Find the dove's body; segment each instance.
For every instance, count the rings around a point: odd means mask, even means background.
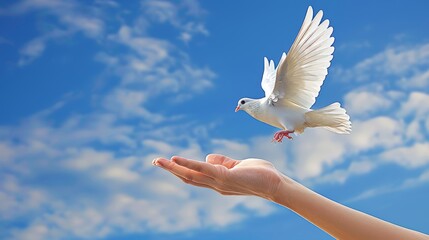
[[[302,133],[306,127],[322,127],[334,132],[342,134],[350,133],[351,129],[351,124],[347,115],[345,109],[341,108],[339,103],[334,103],[321,109],[313,110],[310,107],[314,104],[327,73],[327,69],[330,65],[334,49],[333,45],[334,39],[331,35],[333,31],[332,27],[328,27],[330,22],[326,20],[320,23],[323,14],[320,10],[313,19],[313,9],[309,7],[302,26],[296,38],[287,55],[284,52],[281,59],[276,69],[273,61],[264,60],[264,72],[261,85],[265,93],[265,98],[257,99],[244,98],[239,100],[236,111],[243,110],[256,119],[283,130],[275,134],[274,139],[280,143],[284,136],[290,138],[289,133]]]
[[[298,133],[302,132],[305,127],[305,113],[309,111],[305,109],[301,108],[290,103],[279,105],[270,104],[268,99],[264,98],[259,99],[254,99],[249,108],[245,109],[247,113],[256,119],[260,121],[281,129],[292,129],[298,132]]]

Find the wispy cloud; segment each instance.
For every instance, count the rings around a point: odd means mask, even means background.
[[[339,169],[333,170],[333,171],[326,174],[323,174],[319,177],[310,182],[315,185],[318,184],[318,185],[328,183],[338,183],[343,184],[351,177],[365,174],[370,172],[376,167],[376,163],[373,162],[369,160],[362,160],[358,161],[352,161],[348,167],[344,169]]]
[[[154,122],[159,122],[163,121],[164,117],[158,114],[153,113],[142,105],[149,104],[151,100],[159,96],[174,93],[169,97],[165,98],[163,102],[180,102],[189,99],[196,93],[200,93],[213,86],[213,80],[216,74],[206,67],[197,67],[190,60],[186,53],[172,43],[163,39],[151,37],[137,30],[136,26],[121,25],[118,31],[108,36],[108,40],[115,44],[117,48],[127,49],[120,54],[110,54],[103,52],[99,53],[95,59],[106,64],[106,71],[111,73],[120,80],[120,85],[105,97],[104,106],[111,111],[116,112],[122,116],[139,116]]]
[[[28,42],[20,51],[21,57],[18,63],[21,67],[32,62],[32,61],[42,55],[46,48],[47,43],[56,39],[66,37],[76,33],[83,32],[88,38],[98,38],[104,33],[104,23],[96,10],[80,5],[75,2],[69,1],[35,0],[25,0],[13,4],[0,10],[0,14],[5,16],[26,14],[36,12],[44,12],[53,16],[57,19],[58,23],[53,26],[53,28],[43,32],[38,36]]]
[[[371,43],[367,40],[363,40],[359,41],[343,43],[338,47],[338,51],[348,52],[352,53],[366,49],[367,49],[371,47]]]
[[[403,166],[411,168],[415,168],[423,166],[429,164],[429,141],[424,143],[415,143],[414,145],[392,149],[381,154],[381,158],[386,161],[391,161]]]
[[[383,86],[378,84],[370,84],[372,85],[363,88],[359,88],[348,93],[344,97],[345,107],[347,110],[349,115],[354,119],[358,119],[367,118],[372,115],[377,114],[390,112],[394,102],[403,95],[401,92],[393,91],[389,91],[385,90]]]
[[[416,177],[408,178],[403,181],[398,185],[389,185],[381,186],[369,189],[346,201],[349,202],[359,201],[386,194],[396,192],[420,186],[422,184],[429,182],[429,170],[426,170]]]
[[[159,114],[153,113],[143,107],[147,99],[151,94],[141,91],[137,91],[122,89],[116,89],[106,96],[103,104],[106,109],[116,113],[123,118],[127,118],[138,117],[142,118],[150,122],[158,123],[164,120],[163,116]]]
[[[180,4],[175,4],[168,1],[146,0],[141,2],[143,7],[148,15],[153,19],[161,23],[168,22],[177,28],[181,30],[179,37],[183,42],[188,43],[196,34],[209,35],[209,31],[206,29],[205,25],[201,22],[196,22],[188,19],[182,15],[196,16],[201,17],[205,15],[206,11],[200,7],[198,1],[190,0],[184,1]]]
[[[426,72],[429,65],[429,44],[426,43],[415,46],[395,46],[386,48],[385,50],[368,58],[361,61],[351,68],[347,69],[338,68],[333,72],[340,79],[347,81],[355,80],[365,82],[377,80],[377,82],[389,86],[397,87],[401,89],[416,88],[428,85],[426,76]]]
[[[20,58],[18,62],[19,67],[20,66],[24,66],[30,63],[37,58],[42,55],[46,48],[47,42],[54,39],[64,37],[70,35],[71,31],[64,31],[56,29],[52,31],[51,31],[40,36],[35,38],[24,45],[20,50]]]
[[[24,0],[0,10],[0,15],[19,15],[37,11],[44,11],[55,16],[66,27],[71,30],[84,32],[87,36],[94,37],[99,36],[103,32],[104,26],[103,22],[97,17],[93,17],[97,13],[91,9],[72,1],[64,2],[66,1],[40,0]]]

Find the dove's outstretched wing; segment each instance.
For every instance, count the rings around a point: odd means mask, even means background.
[[[265,56],[264,61],[264,70],[262,79],[261,83],[262,89],[263,89],[265,93],[265,97],[266,97],[270,96],[273,91],[275,83],[276,73],[275,65],[272,59],[270,62]]]
[[[334,47],[332,47],[334,39],[331,35],[334,29],[329,27],[329,20],[320,23],[323,15],[323,11],[319,11],[313,20],[313,10],[309,6],[303,24],[298,34],[287,55],[284,53],[277,68],[275,85],[269,99],[274,102],[291,102],[301,107],[309,109],[315,103],[315,99],[318,95],[322,84],[327,74],[327,70],[333,57]]]

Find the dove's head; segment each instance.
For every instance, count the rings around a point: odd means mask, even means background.
[[[240,111],[238,110],[243,110],[247,112],[248,112],[248,110],[252,108],[255,103],[256,99],[245,98],[241,98],[238,102],[237,106],[235,110],[235,112]]]

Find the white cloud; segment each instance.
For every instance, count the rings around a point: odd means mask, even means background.
[[[354,161],[345,169],[337,169],[332,172],[325,174],[324,174],[312,181],[313,184],[335,183],[339,183],[344,184],[348,178],[358,175],[362,175],[370,172],[376,167],[374,162],[368,161]]]
[[[19,67],[20,66],[24,66],[30,63],[35,59],[42,55],[46,48],[46,43],[51,40],[54,39],[64,37],[70,34],[70,32],[56,29],[47,33],[35,38],[27,43],[25,46],[20,49],[20,58],[18,62]]]
[[[12,159],[15,154],[15,151],[14,153],[13,149],[8,142],[1,142],[0,140],[0,163],[5,163],[11,159]]]
[[[347,81],[352,81],[370,82],[375,80],[379,83],[385,84],[387,86],[395,86],[404,89],[414,88],[426,84],[426,74],[424,70],[416,71],[416,69],[426,69],[429,65],[429,44],[424,43],[416,46],[404,46],[388,47],[383,51],[359,62],[349,69],[336,68],[334,72],[339,79]]]
[[[121,166],[111,166],[104,168],[100,174],[103,178],[126,182],[133,182],[137,181],[140,177],[138,173],[132,171],[125,167]]]
[[[419,72],[415,74],[411,77],[402,79],[402,85],[404,85],[404,87],[412,87],[421,89],[423,88],[427,88],[429,85],[429,70],[424,71],[420,72]]]
[[[189,19],[189,17],[193,17],[200,18],[206,14],[205,10],[201,8],[198,2],[193,0],[182,1],[180,4],[175,4],[171,2],[162,0],[163,1],[155,0],[147,0],[142,2],[142,7],[150,18],[158,22],[167,22],[181,31],[179,37],[183,42],[188,43],[196,34],[209,35],[209,32],[201,21],[196,21],[193,19]],[[179,14],[183,12],[187,14]]]
[[[125,25],[121,26],[117,34],[108,36],[109,38],[131,48],[134,52],[140,55],[148,58],[147,62],[150,67],[163,60],[167,57],[169,52],[173,47],[170,43],[166,41],[161,39],[144,36],[135,35],[135,31],[130,27]]]
[[[292,148],[293,154],[292,170],[299,179],[305,179],[320,176],[323,172],[325,167],[331,166],[344,161],[344,156],[347,150],[347,145],[344,144],[347,136],[338,136],[324,130],[319,129],[315,130],[306,130],[305,134],[299,137],[299,142],[295,143],[293,149]]]
[[[99,36],[103,32],[104,24],[99,18],[95,17],[97,11],[92,11],[91,8],[87,8],[83,5],[80,5],[74,2],[68,1],[70,2],[47,0],[24,0],[13,4],[0,11],[0,15],[19,15],[34,11],[47,10],[51,14],[57,17],[59,21],[66,25],[70,30],[81,31],[87,35],[92,37]]]
[[[145,92],[141,91],[137,91],[121,89],[116,89],[105,97],[104,103],[104,107],[109,110],[118,114],[122,117],[126,118],[135,117],[139,117],[143,118],[148,121],[157,123],[163,121],[165,118],[161,115],[153,113],[146,109],[143,106],[147,99],[149,94]]]
[[[200,5],[198,0],[184,0],[180,3],[185,7],[186,10],[185,10],[188,15],[196,16],[200,16],[208,14],[207,13],[207,11],[203,8]]]
[[[382,116],[384,117],[377,117],[363,121],[358,121],[354,122],[353,132],[350,138],[350,143],[351,147],[350,151],[355,152],[365,151],[379,147],[385,148],[389,148],[397,146],[402,143],[403,126],[400,122],[391,118]]]
[[[40,36],[34,38],[22,47],[20,51],[21,57],[18,62],[18,65],[23,66],[30,63],[34,60],[42,55],[46,48],[48,42],[61,38],[68,37],[76,33],[81,32],[90,38],[98,38],[104,34],[104,23],[97,14],[98,12],[92,8],[88,8],[71,1],[66,2],[64,1],[40,0],[25,0],[12,4],[4,9],[0,9],[0,15],[21,15],[30,12],[35,12],[44,11],[54,16],[58,20],[58,24],[49,23],[54,27],[44,32],[42,32]]]
[[[378,187],[369,189],[347,200],[346,202],[352,202],[364,200],[369,198],[384,194],[388,193],[393,191],[393,188],[390,186],[384,186],[382,187]]]
[[[171,43],[163,39],[150,37],[144,32],[137,31],[135,26],[129,26],[123,23],[117,32],[108,36],[108,40],[113,44],[119,48],[126,47],[127,51],[120,51],[123,53],[113,56],[105,52],[101,52],[96,55],[96,60],[105,63],[107,67],[106,71],[120,79],[120,84],[118,88],[112,90],[104,99],[104,107],[110,111],[124,118],[140,117],[149,121],[156,123],[164,121],[166,117],[149,110],[148,105],[160,105],[151,103],[153,99],[163,94],[169,94],[162,100],[168,103],[177,103],[187,100],[197,93],[200,93],[213,86],[212,82],[216,75],[207,67],[202,68],[194,66],[191,62],[187,54]]]
[[[337,48],[339,52],[340,51],[345,52],[350,52],[350,53],[358,51],[366,50],[371,47],[371,43],[367,40],[363,40],[362,42],[361,40],[359,41],[343,43]]]
[[[47,193],[41,189],[36,188],[23,185],[16,176],[9,174],[1,174],[2,178],[0,185],[0,200],[2,203],[0,206],[0,220],[4,221],[7,220],[12,220],[17,218],[24,217],[28,214],[36,213],[39,208],[46,205],[46,201],[48,201],[49,197]],[[4,165],[5,167],[9,165]]]
[[[428,121],[429,113],[429,108],[425,102],[429,101],[429,97],[426,93],[420,92],[411,92],[406,100],[402,102],[398,111],[398,116],[404,119],[412,119],[408,124],[406,131],[408,138],[414,140],[422,142],[429,133]],[[424,125],[426,121],[426,126]]]
[[[116,8],[120,6],[116,1],[112,0],[95,0],[95,3],[100,5],[109,7]]]
[[[163,1],[155,1],[152,0],[148,1],[143,1],[143,6],[145,9],[146,13],[152,17],[153,18],[160,22],[164,22],[168,21],[174,24],[178,19],[177,13],[178,9],[177,8],[173,3],[167,1],[161,0]]]
[[[3,15],[15,15],[27,13],[29,11],[40,8],[47,8],[51,9],[56,8],[69,8],[71,3],[48,0],[34,0],[36,1],[24,0],[26,1],[21,1],[10,6],[6,8],[1,9],[0,14]]]
[[[86,16],[79,14],[76,15],[76,12],[73,11],[73,12],[65,14],[66,15],[61,15],[60,20],[67,25],[73,30],[82,32],[89,37],[94,38],[96,38],[103,34],[104,28],[104,24],[100,19],[90,16]],[[65,13],[60,13],[63,14]]]
[[[344,98],[345,102],[345,107],[352,118],[358,118],[367,117],[367,115],[374,113],[384,112],[389,109],[392,105],[392,101],[388,98],[387,94],[382,92],[382,88],[381,90],[376,92],[374,91],[354,91],[347,93]]]
[[[422,184],[429,182],[429,170],[424,170],[419,176],[415,177],[408,178],[404,180],[399,184],[394,186],[390,185],[381,186],[373,188],[366,190],[359,194],[347,200],[347,202],[351,202],[363,200],[373,197],[378,196],[389,193],[400,191],[402,190],[420,186]]]
[[[21,240],[33,239],[36,240],[40,240],[55,237],[50,234],[49,233],[49,228],[45,225],[36,223],[27,228],[23,231],[12,231],[12,239]]]
[[[412,140],[419,141],[424,141],[425,137],[425,131],[423,123],[418,119],[414,119],[406,128],[405,130],[407,137],[408,138]],[[429,129],[429,128],[425,128],[428,129]]]
[[[303,180],[321,177],[329,170],[349,159],[355,159],[356,156],[377,148],[386,149],[400,145],[402,143],[401,128],[401,123],[390,118],[384,117],[377,117],[366,120],[353,122],[353,132],[349,135],[337,135],[321,129],[308,130],[298,137],[297,142],[293,143],[291,161],[289,165],[296,177]],[[346,170],[342,173],[347,173],[354,174],[353,171]],[[348,177],[343,174],[343,180],[338,180],[339,182],[344,181]]]
[[[189,61],[187,54],[181,51],[170,43],[164,40],[145,36],[141,36],[131,27],[124,25],[119,29],[118,33],[110,36],[109,39],[117,42],[129,48],[133,51],[122,56],[120,61],[123,65],[116,66],[116,72],[122,79],[122,85],[127,86],[144,85],[147,90],[153,95],[162,92],[177,92],[181,91],[181,94],[200,92],[212,86],[212,81],[215,75],[209,68],[199,68],[192,65]]]
[[[121,124],[117,122],[117,117],[111,114],[101,113],[95,113],[91,115],[76,115],[71,117],[58,128],[50,128],[47,126],[38,126],[47,129],[50,133],[45,135],[43,141],[59,144],[64,144],[64,146],[68,146],[72,143],[80,143],[76,145],[81,145],[92,142],[99,142],[105,144],[123,144],[131,147],[135,145],[135,142],[130,137],[133,131],[133,127],[125,124]],[[65,135],[69,136],[66,138],[62,137]]]
[[[45,42],[43,41],[39,38],[40,39],[35,39],[28,43],[27,44],[24,48],[22,48],[20,52],[23,57],[25,58],[21,58],[19,62],[19,65],[24,65],[35,58],[42,54],[45,49]]]
[[[68,151],[70,152],[71,158],[66,161],[65,164],[66,166],[76,170],[87,170],[95,167],[99,167],[107,164],[114,159],[114,158],[110,152],[102,152],[96,151],[92,149],[72,149]]]
[[[417,143],[409,147],[401,147],[389,150],[383,153],[380,157],[385,161],[391,161],[402,166],[410,168],[414,168],[423,166],[429,163],[429,142],[424,143]]]
[[[402,182],[400,189],[405,189],[413,187],[416,187],[422,184],[429,182],[429,170],[426,170],[418,176],[413,178],[409,178]]]
[[[113,56],[110,55],[104,52],[99,52],[101,53],[96,54],[95,59],[96,60],[105,64],[109,66],[112,66],[118,64],[119,60],[117,57]]]
[[[181,33],[180,37],[179,37],[182,41],[186,43],[190,42],[191,38],[192,40],[192,35],[188,33],[184,32],[182,33]]]
[[[429,102],[429,95],[425,93],[421,92],[411,92],[407,101],[403,103],[400,107],[399,115],[404,116],[411,116],[415,115],[416,116],[420,119],[421,118],[426,118],[429,114],[429,105],[427,104],[423,104]]]

